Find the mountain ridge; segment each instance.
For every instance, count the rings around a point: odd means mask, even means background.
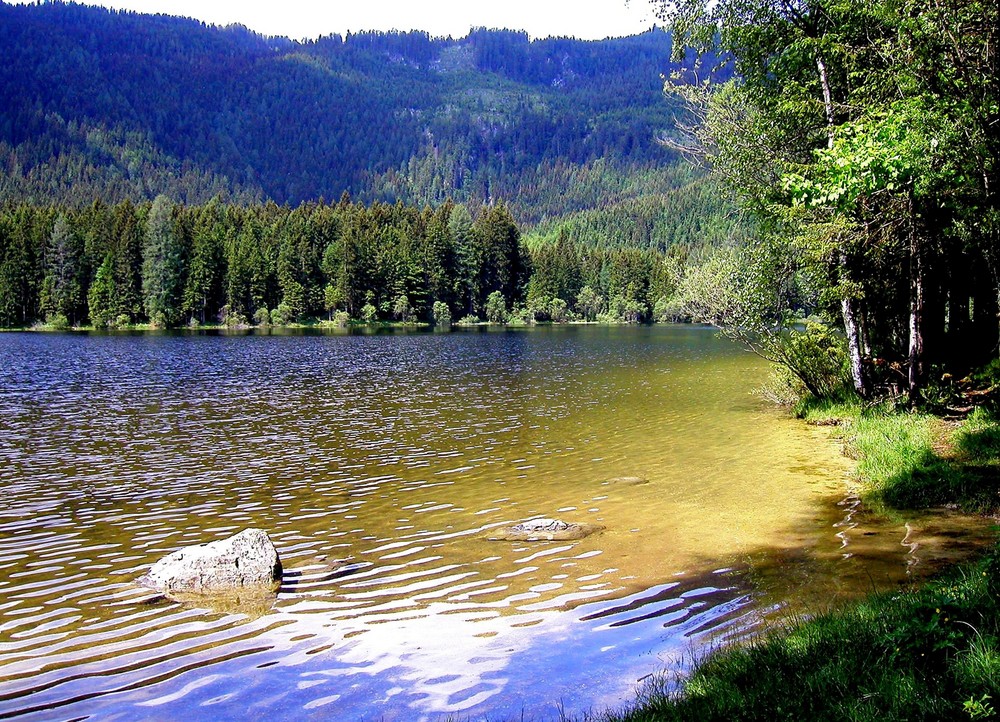
[[[531,223],[592,207],[592,200],[567,206],[567,196],[620,199],[632,173],[643,172],[651,184],[626,198],[676,189],[678,159],[656,142],[656,135],[670,127],[676,108],[661,96],[662,74],[687,72],[706,59],[670,60],[670,35],[661,29],[626,38],[592,41],[558,38],[532,40],[522,31],[474,29],[464,39],[435,38],[424,32],[359,33],[301,41],[259,35],[239,26],[220,27],[185,18],[117,11],[58,1],[27,6],[0,4],[0,200],[86,204],[95,199],[144,201],[163,193],[181,202],[202,203],[215,196],[237,203],[272,201],[291,204],[349,194],[356,199],[424,205],[453,200],[477,205],[505,198],[521,222]],[[572,177],[573,193],[551,181],[561,175]]]

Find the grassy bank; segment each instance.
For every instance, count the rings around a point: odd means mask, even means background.
[[[984,558],[914,591],[876,595],[842,610],[818,616],[739,646],[720,650],[699,663],[679,693],[665,683],[646,688],[635,706],[604,716],[608,722],[679,720],[920,720],[1000,719],[1000,551],[999,547]],[[962,421],[880,407],[868,408],[849,402],[803,402],[797,412],[810,423],[835,425],[847,453],[857,460],[858,493],[870,504],[891,509],[949,504],[971,511],[994,514],[1000,509],[1000,417],[981,407]]]
[[[865,502],[876,507],[907,509],[952,505],[973,513],[996,514],[1000,508],[1000,416],[984,407],[977,408],[964,420],[950,420],[931,414],[896,410],[887,404],[864,408],[858,403],[805,400],[795,410],[807,423],[836,425],[846,453],[857,461],[856,477],[860,495]]]

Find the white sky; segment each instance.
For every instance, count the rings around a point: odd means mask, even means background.
[[[507,28],[527,31],[531,37],[570,36],[586,39],[599,39],[635,34],[654,25],[655,15],[648,0],[325,0],[148,0],[81,0],[86,4],[132,10],[144,13],[161,13],[191,17],[216,25],[240,23],[262,34],[285,36],[294,39],[312,39],[322,35],[370,30],[424,30],[435,36],[464,37],[471,27]]]

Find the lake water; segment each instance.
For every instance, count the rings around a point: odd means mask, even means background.
[[[763,362],[698,327],[583,327],[384,334],[2,334],[0,343],[0,718],[135,720],[460,720],[553,719],[622,704],[651,673],[683,671],[690,656],[721,639],[745,634],[772,620],[908,581],[970,551],[987,536],[986,524],[942,514],[881,520],[860,508],[846,493],[850,466],[826,432],[787,418],[750,393],[767,375]],[[213,608],[164,600],[133,584],[152,562],[183,546],[222,538],[248,527],[261,527],[274,539],[286,571],[274,605],[248,601]],[[497,528],[540,516],[601,525],[605,530],[575,542],[499,542],[486,539]]]

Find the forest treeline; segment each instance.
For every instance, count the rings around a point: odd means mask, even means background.
[[[668,255],[651,249],[599,248],[571,242],[565,235],[529,247],[504,203],[482,206],[474,217],[465,205],[451,203],[420,209],[400,203],[356,203],[346,195],[337,203],[307,203],[294,208],[269,203],[245,206],[213,200],[203,205],[180,204],[160,195],[151,203],[94,203],[84,208],[14,204],[0,208],[0,327],[92,325],[103,329],[149,323],[154,326],[280,324],[327,319],[344,325],[350,320],[448,323],[465,319],[523,323],[577,319],[634,322],[665,316],[683,258],[679,246]]]

